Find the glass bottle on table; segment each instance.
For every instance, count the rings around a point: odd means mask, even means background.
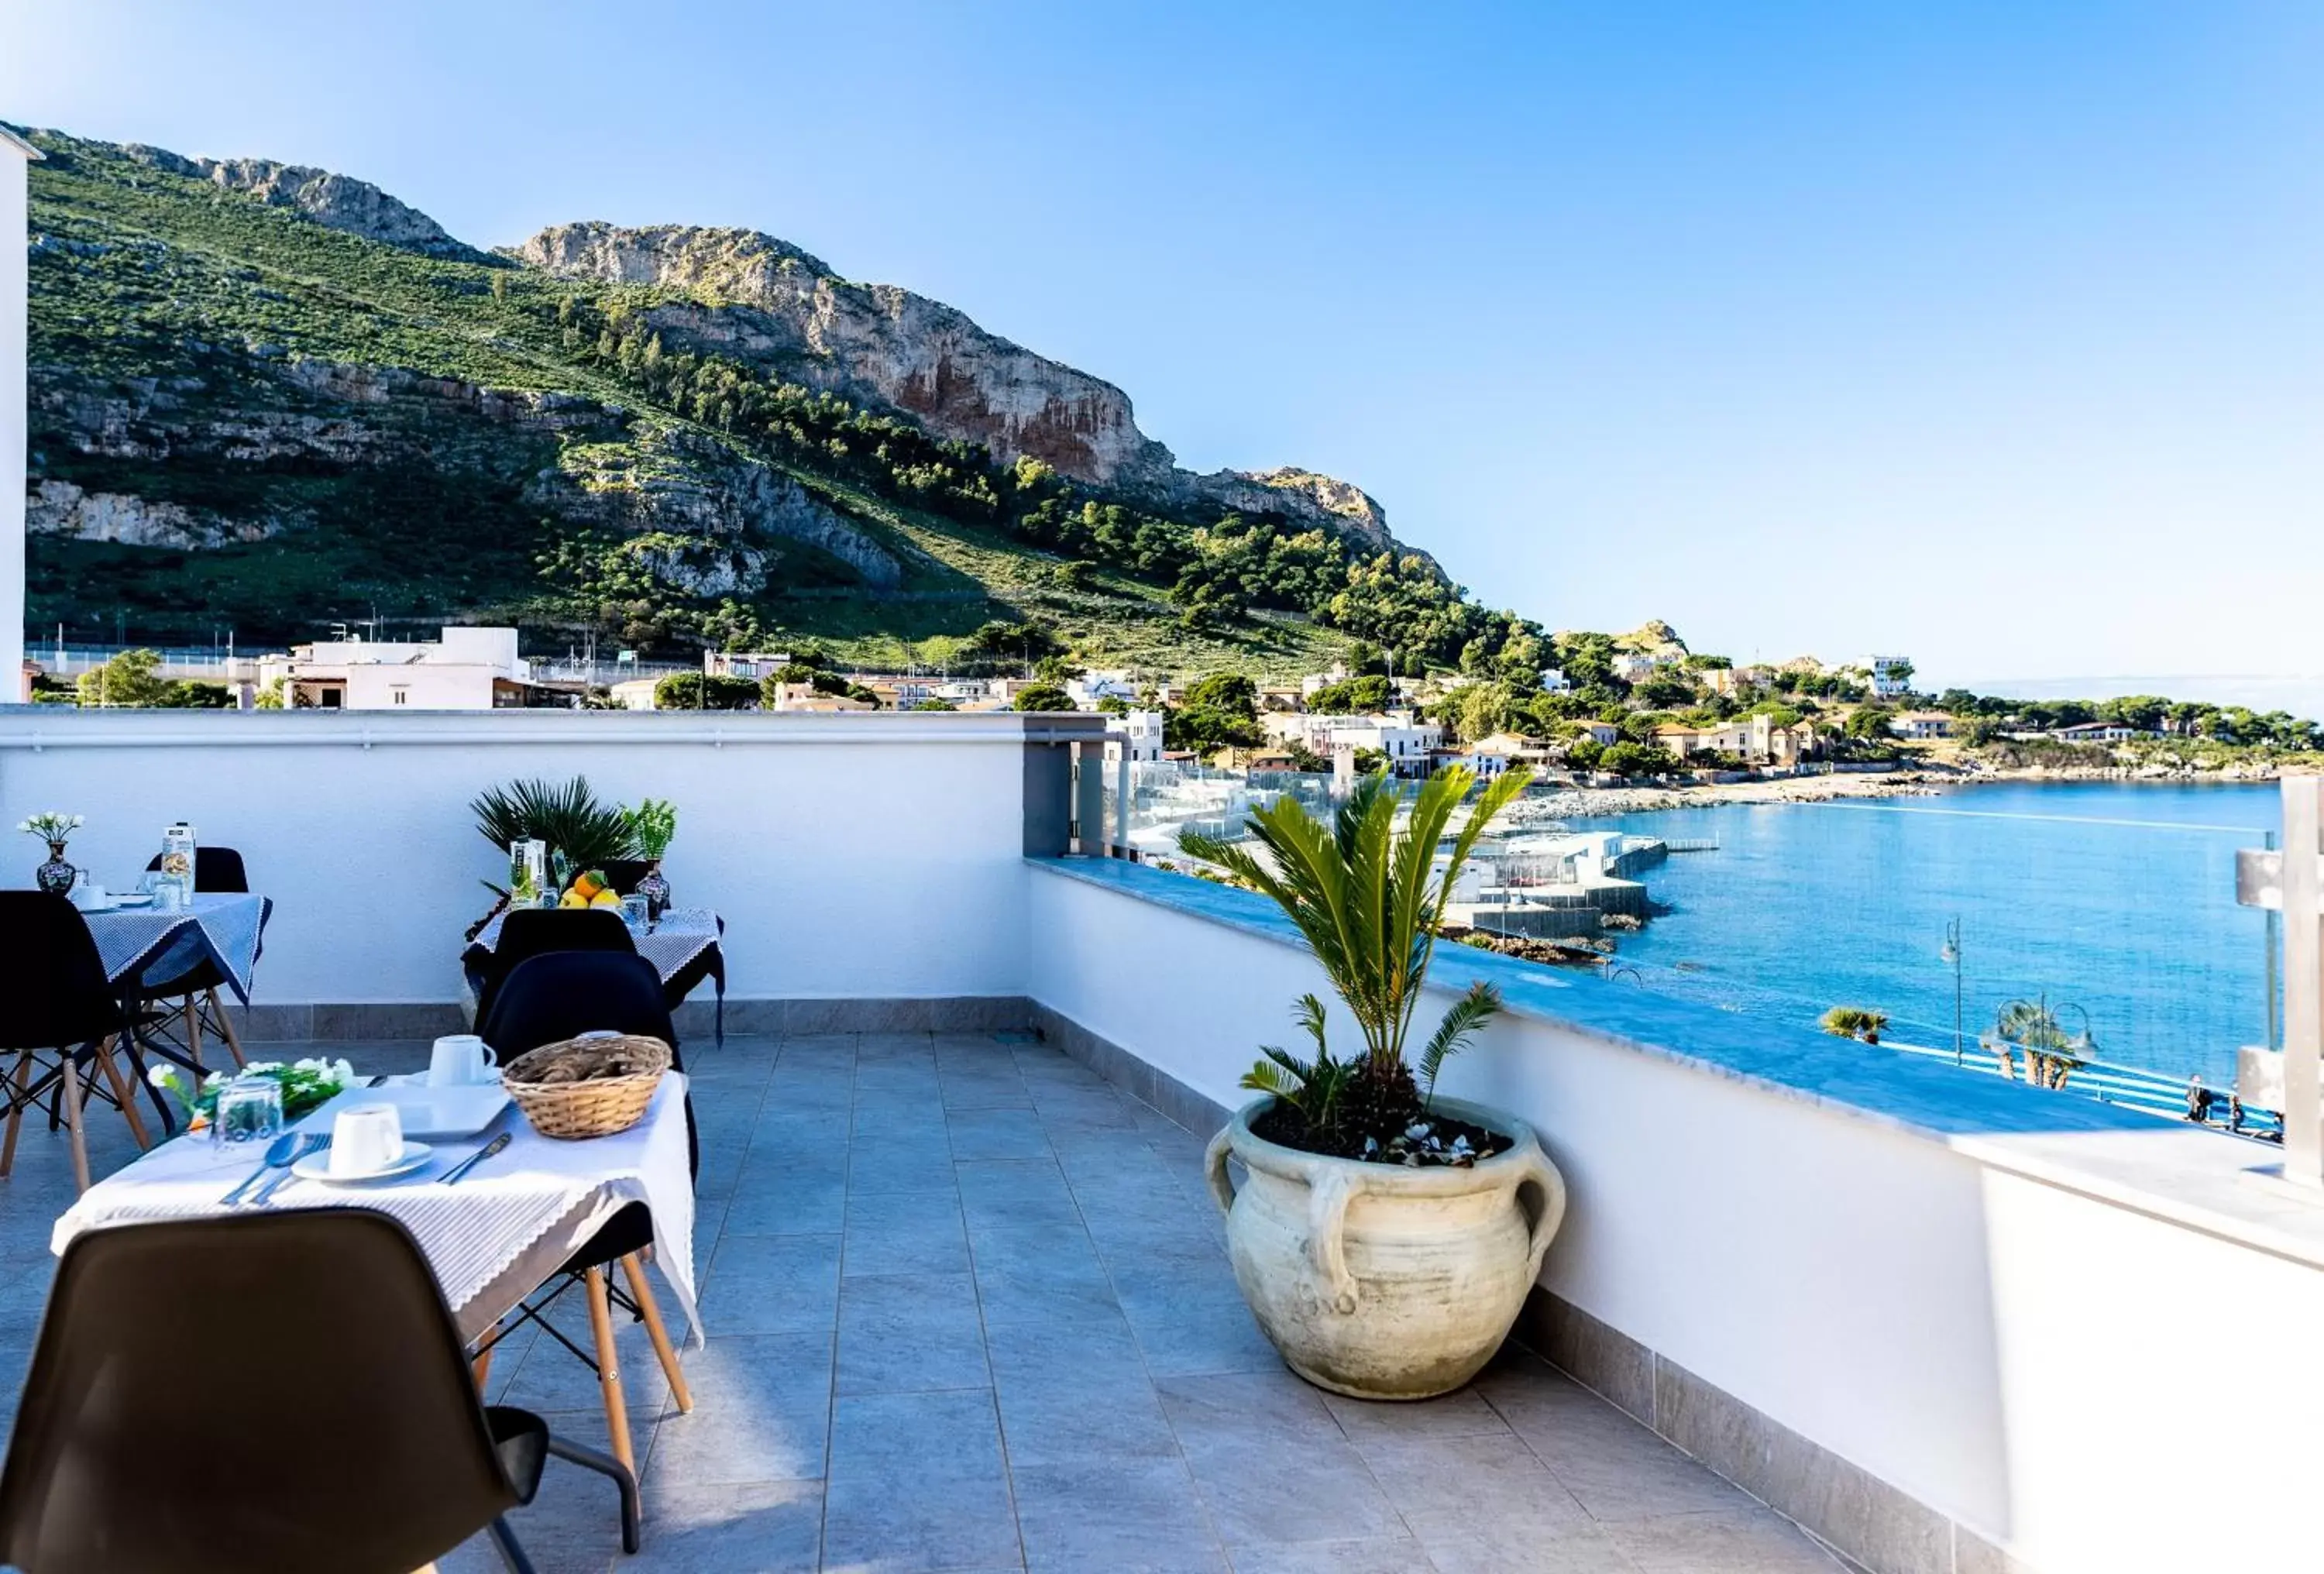
[[[196,885],[197,847],[195,829],[188,823],[180,822],[169,826],[164,832],[160,867],[164,884],[156,887],[161,905],[180,911],[190,906]]]

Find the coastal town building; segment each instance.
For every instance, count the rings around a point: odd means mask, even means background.
[[[826,693],[816,689],[811,682],[769,684],[769,708],[779,712],[827,713],[832,713],[872,711],[879,708],[877,704],[848,695]]]
[[[2092,722],[2054,728],[2044,734],[2037,734],[2059,741],[2079,743],[2112,743],[2154,737],[2160,734],[2123,723],[2107,722]]]
[[[703,671],[706,677],[757,681],[789,665],[794,658],[789,652],[716,652],[706,650],[703,654]]]
[[[656,692],[659,679],[655,677],[639,677],[621,681],[609,686],[608,693],[613,704],[617,708],[638,711],[657,709]]]
[[[1576,738],[1586,738],[1602,747],[1611,746],[1621,739],[1618,724],[1601,720],[1589,720],[1573,723]]]
[[[1133,710],[1115,719],[1106,736],[1105,757],[1109,763],[1125,759],[1135,764],[1159,762],[1164,757],[1165,713],[1156,710]]]
[[[1501,775],[1515,766],[1545,767],[1554,762],[1552,750],[1542,741],[1502,731],[1487,736],[1453,751],[1437,750],[1438,764],[1457,763],[1466,766],[1480,778],[1487,779]]]
[[[1954,735],[1956,722],[1954,716],[1943,712],[1920,710],[1901,713],[1890,720],[1888,726],[1892,734],[1912,741],[1932,741],[1949,739]]]
[[[1706,726],[1671,723],[1655,729],[1655,743],[1683,759],[1694,755],[1716,754],[1731,756],[1755,766],[1788,767],[1812,754],[1817,742],[1813,725],[1803,721],[1782,725],[1767,713],[1756,713]]]
[[[1869,656],[1865,662],[1874,696],[1883,698],[1894,697],[1909,692],[1913,666],[1909,658],[1902,656]]]
[[[303,709],[475,711],[522,706],[534,702],[538,689],[530,663],[518,656],[518,631],[512,628],[446,626],[435,642],[397,642],[358,640],[319,641],[294,647],[290,653],[263,656],[257,660],[259,690],[279,694],[283,707]]]
[[[1541,691],[1548,693],[1562,693],[1570,691],[1572,686],[1563,670],[1555,668],[1548,668],[1541,671],[1539,676]]]
[[[1299,683],[1299,693],[1302,700],[1312,699],[1319,691],[1347,680],[1351,675],[1343,664],[1336,662],[1324,672],[1304,675]]]
[[[1675,665],[1678,658],[1674,656],[1639,651],[1618,651],[1612,656],[1610,664],[1614,676],[1622,682],[1633,684],[1644,681],[1660,668]]]
[[[1307,713],[1262,715],[1261,723],[1270,737],[1287,748],[1296,744],[1328,759],[1338,748],[1376,750],[1384,756],[1394,775],[1418,776],[1428,773],[1430,751],[1443,742],[1443,729],[1408,712],[1400,711],[1379,715],[1333,715]]]
[[[1114,698],[1128,702],[1137,699],[1138,688],[1126,670],[1093,670],[1065,681],[1065,691],[1079,709],[1094,710],[1102,699]]]

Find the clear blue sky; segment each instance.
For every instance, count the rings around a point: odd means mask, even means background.
[[[851,277],[907,284],[1129,390],[1145,429],[1199,467],[1304,465],[1356,480],[1480,595],[1564,628],[1671,619],[1697,648],[1766,657],[1909,652],[1930,678],[2324,671],[2324,9],[2307,0],[2131,3],[1399,5],[814,4],[339,5],[0,1],[0,117],[200,152],[318,163],[372,179],[480,244],[577,217],[752,226],[798,242]]]

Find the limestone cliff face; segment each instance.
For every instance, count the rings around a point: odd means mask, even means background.
[[[817,500],[794,478],[707,440],[666,429],[641,432],[621,446],[568,445],[560,451],[558,465],[537,477],[527,496],[540,505],[599,522],[635,539],[633,553],[658,579],[690,594],[710,596],[755,594],[762,585],[772,541],[778,538],[807,544],[844,562],[872,587],[894,587],[904,574],[898,557],[865,529]]]
[[[485,255],[451,237],[433,219],[366,182],[323,170],[266,160],[189,157],[141,144],[128,144],[120,151],[131,159],[181,176],[206,180],[224,189],[244,193],[271,206],[292,209],[320,225],[420,253],[448,260],[486,262]]]
[[[995,336],[954,308],[897,287],[847,282],[803,249],[754,231],[668,226],[632,229],[590,222],[551,226],[532,236],[514,253],[527,263],[559,276],[667,288],[688,297],[650,308],[645,319],[671,346],[719,353],[768,365],[805,384],[910,413],[938,436],[982,443],[1006,462],[1029,456],[1079,481],[1177,502],[1207,502],[1248,511],[1270,511],[1347,534],[1378,548],[1394,546],[1379,503],[1349,483],[1299,470],[1199,475],[1177,467],[1168,449],[1139,431],[1130,399],[1119,387]]]

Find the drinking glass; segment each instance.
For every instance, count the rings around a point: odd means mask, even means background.
[[[642,934],[649,931],[649,900],[644,895],[633,893],[621,897],[621,908],[623,923],[633,934]]]
[[[240,1075],[220,1091],[212,1124],[212,1138],[222,1145],[270,1144],[284,1128],[281,1086],[275,1077],[262,1075]]]

